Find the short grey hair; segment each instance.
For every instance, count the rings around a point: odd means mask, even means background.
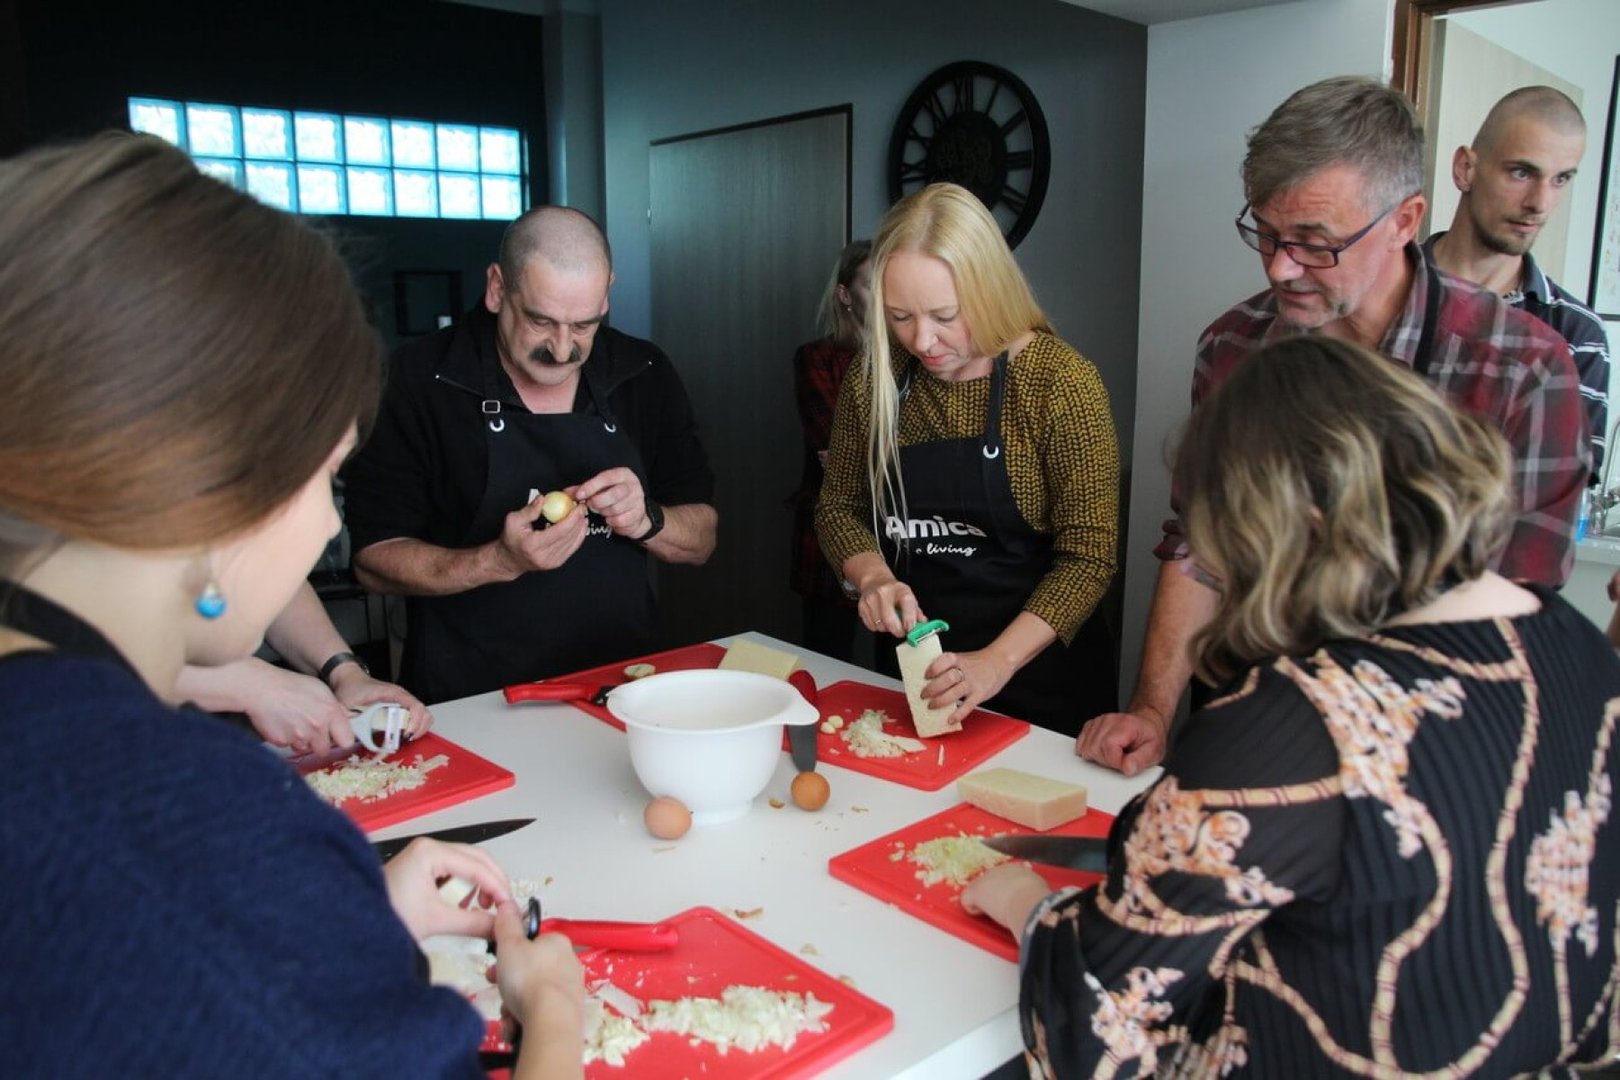
[[[1364,207],[1369,213],[1379,211],[1423,190],[1424,137],[1422,126],[1410,102],[1401,93],[1376,80],[1357,76],[1341,76],[1317,82],[1294,93],[1251,133],[1241,173],[1246,197],[1251,205],[1260,207],[1329,166],[1344,164],[1357,168],[1365,180]]]
[[[593,218],[579,210],[560,206],[544,206],[530,210],[513,221],[503,233],[498,259],[503,279],[509,287],[520,279],[523,267],[531,260],[540,258],[560,270],[570,273],[597,271],[611,273],[612,263],[611,250],[604,232]]]

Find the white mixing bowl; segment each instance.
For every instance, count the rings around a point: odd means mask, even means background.
[[[794,686],[780,679],[742,671],[707,669],[656,674],[621,685],[608,693],[607,709],[626,725],[632,766],[644,787],[653,795],[677,798],[692,812],[694,823],[706,825],[743,816],[769,781],[783,752],[784,724],[803,725],[819,722],[819,713]]]

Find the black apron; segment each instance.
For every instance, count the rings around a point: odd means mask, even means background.
[[[642,546],[612,533],[601,519],[591,514],[587,538],[564,565],[553,571],[531,571],[510,582],[493,583],[451,596],[411,598],[407,605],[409,624],[400,682],[425,702],[434,703],[642,655],[655,647],[657,631],[647,557]],[[575,485],[613,466],[629,467],[647,485],[646,473],[635,442],[619,431],[604,388],[598,386],[588,363],[581,371],[579,392],[589,396],[596,413],[536,414],[502,405],[494,360],[484,359],[482,417],[489,456],[485,488],[478,510],[458,546],[477,546],[500,534],[505,515],[526,505],[534,494]]]
[[[924,614],[950,623],[943,640],[948,651],[979,650],[990,644],[1014,619],[1053,563],[1053,538],[1032,528],[1018,512],[1006,466],[1000,432],[1008,359],[1004,353],[994,360],[984,433],[980,438],[943,439],[902,447],[898,453],[910,522],[884,521],[883,554],[893,572],[912,589]],[[1021,669],[985,706],[1060,732],[1075,734],[1084,720],[1114,708],[1116,675],[1104,620],[1094,614],[1068,647],[1056,640]],[[881,638],[876,649],[880,665],[892,674],[898,662]],[[905,373],[900,397],[902,406],[916,372],[915,362]]]

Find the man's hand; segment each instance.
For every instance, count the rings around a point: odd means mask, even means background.
[[[1149,708],[1136,708],[1132,711],[1103,714],[1088,721],[1076,740],[1075,753],[1079,756],[1120,772],[1129,777],[1162,761],[1167,751],[1169,719]]]
[[[544,496],[540,495],[523,507],[506,515],[501,536],[496,542],[496,555],[502,566],[509,571],[509,579],[531,571],[547,571],[559,568],[579,549],[587,535],[586,513],[583,507],[577,506],[559,521],[545,528],[535,529],[536,523],[542,520],[541,507]]]
[[[358,711],[372,704],[391,703],[407,707],[410,715],[405,733],[408,738],[415,738],[426,733],[433,723],[432,714],[420,700],[400,686],[372,677],[356,664],[341,664],[331,674],[332,695],[348,710]]]
[[[571,493],[575,499],[600,516],[614,533],[633,540],[646,533],[652,525],[646,514],[646,495],[639,477],[630,468],[614,467],[604,471],[578,485]]]

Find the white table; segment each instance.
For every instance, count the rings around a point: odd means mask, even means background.
[[[894,1011],[894,1030],[825,1072],[832,1077],[976,1078],[1020,1052],[1016,966],[831,877],[828,858],[958,803],[953,783],[936,792],[920,791],[823,762],[817,767],[830,781],[831,799],[818,814],[797,810],[787,795],[795,771],[785,752],[771,782],[744,819],[695,829],[674,844],[651,838],[641,823],[647,796],[631,769],[622,732],[567,704],[507,705],[498,692],[434,706],[435,731],[515,772],[515,786],[381,831],[373,839],[508,817],[535,817],[536,824],[484,844],[513,878],[551,881],[541,892],[545,911],[560,916],[651,921],[703,904],[722,910],[763,908],[743,925],[792,953],[813,944],[806,961],[835,976],[849,976],[856,988]],[[1037,727],[990,762],[1087,785],[1092,806],[1114,813],[1158,772],[1130,779],[1078,760],[1067,737]],[[847,678],[897,688],[898,682],[757,633],[738,635],[798,655],[821,687]],[[774,810],[766,800],[773,796],[788,805]]]

